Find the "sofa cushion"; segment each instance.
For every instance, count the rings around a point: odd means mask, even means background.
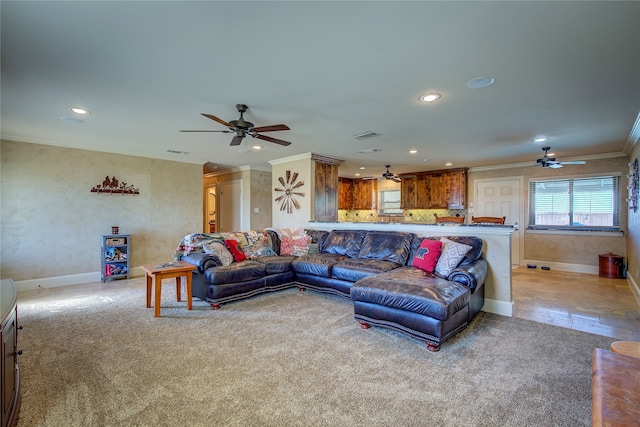
[[[338,255],[348,256],[352,258],[356,258],[360,251],[361,245],[367,232],[362,230],[334,230],[327,235],[323,243],[321,250],[323,252]]]
[[[346,258],[345,256],[328,253],[321,253],[317,254],[308,254],[299,257],[292,262],[292,268],[297,273],[326,277],[329,278],[332,274],[332,267],[337,263]]]
[[[355,282],[362,278],[397,268],[399,266],[395,262],[372,259],[347,258],[335,264],[332,269],[332,277],[334,278],[351,282]]]
[[[429,239],[423,239],[420,246],[416,252],[412,262],[413,266],[429,273],[433,272],[438,261],[440,254],[441,254],[442,242]]]
[[[255,258],[255,261],[259,262],[265,265],[265,271],[267,275],[280,273],[290,271],[292,270],[292,261],[296,259],[296,257],[291,255],[282,255],[278,256],[267,256],[263,257]]]
[[[394,308],[423,315],[444,321],[468,305],[470,298],[470,290],[462,284],[439,278],[415,268],[409,267],[401,267],[391,271],[364,278],[356,282],[351,288],[350,293],[353,300]]]
[[[263,278],[266,274],[266,264],[251,260],[246,260],[244,261],[234,263],[228,266],[219,266],[208,269],[205,273],[205,279],[207,284],[212,285],[235,283]]]
[[[446,277],[457,267],[465,256],[472,248],[471,246],[455,242],[444,237],[439,240],[442,242],[442,247],[441,254],[435,268],[436,273]]]
[[[411,248],[411,243],[414,236],[412,233],[397,232],[373,231],[368,231],[364,238],[357,257],[363,259],[371,259],[394,262],[397,266],[401,266],[405,264],[409,256]]]

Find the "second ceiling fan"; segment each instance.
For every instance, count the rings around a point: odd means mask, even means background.
[[[227,122],[211,114],[201,113],[203,116],[215,121],[227,127],[229,130],[180,130],[180,132],[212,132],[235,133],[230,145],[235,146],[240,145],[243,139],[248,135],[252,137],[285,146],[289,145],[292,143],[279,139],[260,134],[263,132],[268,132],[290,130],[288,126],[284,124],[280,124],[256,127],[252,123],[245,120],[243,114],[250,108],[245,104],[237,104],[236,106],[241,118]]]
[[[543,147],[544,155],[541,159],[537,159],[537,163],[543,167],[556,168],[560,168],[564,165],[572,164],[579,165],[587,163],[584,161],[567,161],[563,162],[557,161],[555,157],[550,157],[550,154],[548,152],[550,149],[550,147]]]

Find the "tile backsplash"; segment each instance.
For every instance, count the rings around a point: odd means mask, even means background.
[[[398,222],[435,223],[435,216],[466,216],[468,210],[464,209],[415,209],[404,211],[404,216],[396,216],[378,215],[378,210],[338,210],[338,222],[378,222],[385,221]]]

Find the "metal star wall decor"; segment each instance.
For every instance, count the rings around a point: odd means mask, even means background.
[[[281,194],[275,198],[274,202],[281,202],[280,211],[286,211],[286,213],[291,214],[294,207],[297,211],[301,208],[300,204],[296,199],[296,197],[304,197],[305,193],[297,191],[295,191],[304,185],[304,181],[297,181],[299,173],[295,172],[291,175],[291,171],[287,170],[284,177],[278,177],[278,180],[282,186],[282,188],[277,187],[273,190]]]

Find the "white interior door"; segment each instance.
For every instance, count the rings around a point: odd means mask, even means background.
[[[217,215],[217,225],[220,232],[238,231],[243,229],[241,216],[242,210],[242,180],[235,180],[220,183],[219,206],[219,211]]]
[[[524,230],[518,225],[523,223],[522,212],[522,178],[506,178],[499,180],[489,179],[476,181],[476,201],[473,215],[478,217],[485,216],[506,217],[505,224],[513,225],[517,227],[512,235],[512,265],[520,265],[522,262],[522,257],[524,250],[523,246],[524,242],[523,234]]]

